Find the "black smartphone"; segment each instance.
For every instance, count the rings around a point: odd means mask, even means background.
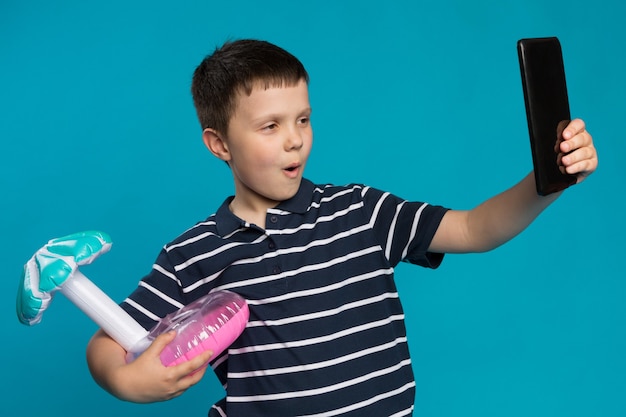
[[[559,155],[558,145],[562,140],[562,132],[570,120],[570,112],[561,45],[557,37],[535,38],[522,39],[517,42],[517,46],[531,147],[537,193],[541,195],[547,195],[564,189],[576,183],[576,177],[562,172],[558,159]]]

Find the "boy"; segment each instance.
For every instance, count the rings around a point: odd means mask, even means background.
[[[307,415],[401,416],[412,414],[415,390],[402,309],[393,280],[393,268],[400,260],[432,268],[439,266],[445,252],[483,252],[499,246],[520,232],[558,196],[538,197],[532,173],[515,186],[469,211],[457,211],[406,200],[363,185],[315,185],[302,177],[312,144],[311,111],[308,96],[308,75],[300,62],[288,52],[264,41],[242,40],[227,43],[206,58],[194,72],[192,91],[206,147],[231,168],[236,190],[210,218],[194,226],[163,248],[151,272],[122,305],[143,326],[150,329],[158,319],[214,289],[229,289],[245,297],[250,307],[250,322],[241,337],[218,358],[208,352],[184,364],[165,369],[157,356],[174,334],[161,335],[137,360],[126,365],[124,350],[101,330],[94,335],[87,349],[88,362],[95,380],[116,397],[135,402],[161,401],[177,396],[201,379],[209,359],[228,396],[211,408],[209,416],[284,416]],[[573,120],[563,133],[560,162],[566,172],[578,175],[578,183],[597,168],[596,150],[582,120]]]

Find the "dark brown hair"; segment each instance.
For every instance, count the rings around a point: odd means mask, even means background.
[[[226,43],[204,59],[194,72],[191,89],[195,107],[202,129],[211,128],[225,134],[228,128],[230,119],[235,109],[237,95],[242,92],[250,96],[253,87],[260,85],[264,88],[287,86],[293,86],[302,80],[308,83],[308,75],[302,63],[294,56],[282,48],[265,41],[246,39]]]

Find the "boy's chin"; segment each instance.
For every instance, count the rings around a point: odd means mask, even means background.
[[[275,193],[271,196],[266,196],[270,199],[274,201],[280,202],[288,200],[294,197],[297,193],[300,187],[300,184],[302,180],[301,178],[297,180],[297,185],[296,183],[292,184],[288,187],[286,187],[279,192]]]

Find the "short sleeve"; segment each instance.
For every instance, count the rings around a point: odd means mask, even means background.
[[[443,260],[443,254],[429,252],[428,249],[443,217],[448,209],[441,206],[437,206],[422,202],[413,202],[402,199],[390,193],[367,187],[363,189],[364,206],[370,216],[370,223],[377,238],[384,250],[388,261],[394,266],[402,261],[430,268],[437,268]]]

